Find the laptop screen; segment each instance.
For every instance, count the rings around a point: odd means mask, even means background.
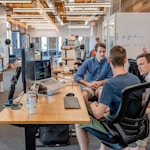
[[[42,60],[40,61],[35,61],[35,74],[36,80],[46,79],[47,78],[51,77],[51,65],[50,60]]]

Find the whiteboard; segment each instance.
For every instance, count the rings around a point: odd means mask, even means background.
[[[120,45],[124,47],[127,51],[127,57],[135,59],[139,54],[143,53],[143,50],[149,52],[150,52],[150,13],[116,13],[115,16],[115,37],[116,45]]]

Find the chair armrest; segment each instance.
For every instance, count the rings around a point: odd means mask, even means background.
[[[100,122],[107,131],[108,132],[108,136],[111,138],[114,137],[119,136],[117,132],[115,131],[107,124],[106,119],[107,118],[103,117],[99,120]]]

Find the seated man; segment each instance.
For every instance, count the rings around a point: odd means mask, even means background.
[[[77,137],[80,147],[81,150],[88,150],[88,136],[87,132],[83,129],[82,128],[86,127],[90,127],[95,129],[103,133],[103,134],[107,134],[107,132],[103,126],[98,120],[107,112],[107,111],[109,107],[110,113],[111,115],[115,115],[119,107],[121,100],[121,93],[124,88],[133,85],[141,83],[137,76],[134,75],[125,71],[124,64],[125,64],[127,60],[126,55],[126,51],[123,47],[119,46],[115,46],[110,50],[110,54],[108,60],[111,66],[112,70],[114,74],[114,77],[109,80],[104,84],[101,96],[98,102],[95,102],[91,103],[90,108],[91,108],[92,116],[90,116],[90,123],[88,124],[76,125],[76,131]],[[101,146],[100,150],[105,150],[106,148],[102,143]],[[141,103],[138,105],[141,106]]]
[[[74,78],[74,82],[75,81],[81,84],[82,91],[83,97],[85,101],[87,107],[89,107],[89,104],[88,99],[94,96],[95,95],[99,97],[103,85],[106,81],[107,80],[113,76],[113,74],[110,66],[105,55],[106,55],[106,49],[105,44],[99,43],[98,42],[96,52],[96,56],[88,59],[84,61],[84,63],[80,66],[75,74]],[[84,79],[85,77],[86,74],[86,79]]]
[[[137,55],[136,62],[137,60],[138,69],[140,73],[140,75],[144,77],[145,81],[150,82],[150,53],[144,53],[142,54],[138,56]],[[147,142],[147,137],[146,139],[137,141],[136,144],[137,142],[137,147],[131,148],[129,147],[125,149],[128,150],[146,150]],[[147,109],[147,111],[150,119],[150,104],[148,108]],[[146,92],[150,93],[150,89],[147,89]]]

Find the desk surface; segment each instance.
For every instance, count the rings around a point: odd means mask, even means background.
[[[24,94],[21,100],[21,101],[23,104],[23,106],[18,110],[13,110],[10,108],[4,108],[0,113],[0,124],[69,124],[84,123],[88,123],[89,121],[89,117],[83,98],[81,91],[79,86],[73,86],[69,85],[71,86],[67,86],[64,88],[60,89],[60,93],[52,96],[47,96],[39,95],[38,99],[37,108],[37,113],[32,115],[28,113],[28,110],[26,106],[26,94]],[[81,107],[81,109],[66,109],[64,108],[64,104],[63,97],[69,92],[74,92],[75,96],[78,97],[79,102]]]

